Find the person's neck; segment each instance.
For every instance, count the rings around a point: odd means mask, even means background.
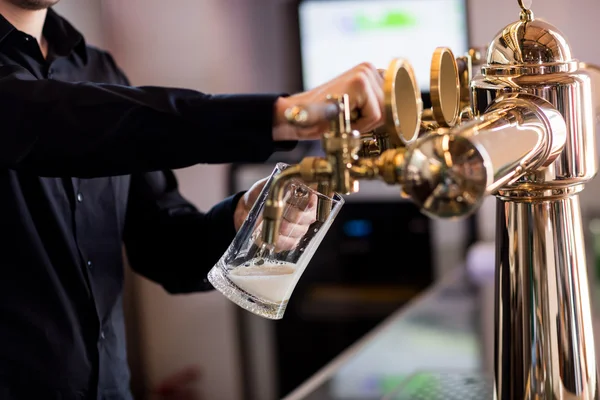
[[[8,2],[0,1],[0,14],[19,30],[30,35],[36,39],[45,58],[47,51],[47,44],[42,33],[47,13],[47,9],[39,10],[27,10],[11,4]]]

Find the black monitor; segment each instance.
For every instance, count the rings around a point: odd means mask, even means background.
[[[467,53],[469,45],[467,0],[300,0],[298,7],[298,15],[302,79],[303,89],[310,89],[325,82],[357,64],[366,61],[385,69],[393,58],[398,57],[409,60],[412,65],[427,108],[429,95],[430,64],[435,47],[449,47],[457,56]]]

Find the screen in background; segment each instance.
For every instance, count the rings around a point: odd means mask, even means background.
[[[422,92],[429,93],[430,66],[431,58],[436,47],[448,47],[458,56],[468,52],[468,34],[466,0],[304,0],[299,7],[300,40],[304,89],[311,89],[327,81],[359,63],[366,61],[373,63],[378,68],[387,68],[392,58],[399,57],[409,60],[414,69],[418,83]]]

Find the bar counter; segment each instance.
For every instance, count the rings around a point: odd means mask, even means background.
[[[494,313],[493,280],[484,286],[468,277],[465,268],[457,268],[407,305],[394,313],[368,334],[329,363],[298,388],[286,396],[283,400],[479,400],[493,399],[493,367]],[[600,365],[600,278],[590,269],[590,291],[597,365]]]
[[[284,400],[327,400],[416,399],[431,400],[438,399],[450,400],[455,398],[463,400],[492,398],[492,376],[486,372],[480,319],[482,303],[476,287],[467,280],[463,268],[458,268],[410,303],[389,317],[371,332],[332,361],[302,385],[284,398]]]

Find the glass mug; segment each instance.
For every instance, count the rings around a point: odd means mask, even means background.
[[[301,276],[344,203],[343,197],[336,192],[330,197],[313,189],[296,179],[290,179],[284,186],[284,205],[277,243],[274,249],[268,250],[261,240],[262,226],[262,212],[274,177],[290,166],[283,163],[278,163],[266,183],[244,222],[226,252],[208,274],[208,279],[215,288],[237,305],[260,316],[271,319],[282,319],[290,297]],[[317,205],[319,201],[323,204],[330,204],[331,211],[324,221],[317,221]]]

